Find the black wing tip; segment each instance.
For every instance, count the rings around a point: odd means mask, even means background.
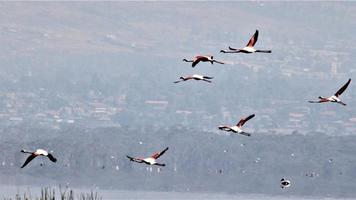
[[[57,162],[57,160],[52,154],[48,154],[48,158],[53,162]]]
[[[351,78],[349,78],[346,84],[348,85],[351,81]]]
[[[159,157],[165,153],[169,148],[170,147],[166,147],[165,149],[160,152],[160,156]]]
[[[255,37],[258,37],[259,33],[260,32],[256,29],[255,33],[254,34]],[[257,40],[257,38],[255,42],[256,44]]]

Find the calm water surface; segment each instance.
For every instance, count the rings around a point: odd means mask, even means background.
[[[325,199],[332,200],[336,198],[326,198],[308,197],[288,196],[290,195],[282,196],[278,196],[256,195],[237,194],[211,193],[199,193],[177,192],[155,192],[139,191],[135,192],[131,191],[113,190],[92,189],[88,188],[89,189],[73,189],[76,197],[80,193],[88,193],[92,190],[96,192],[106,200],[123,199],[163,199],[196,199],[200,200],[207,199],[220,199],[225,200],[229,199],[244,200],[283,200],[281,199],[300,200]],[[33,197],[38,197],[40,193],[41,189],[40,187],[18,186],[0,186],[0,198],[2,199],[11,197],[13,199],[18,192],[22,196],[25,192]],[[59,188],[55,186],[56,194],[59,194]]]

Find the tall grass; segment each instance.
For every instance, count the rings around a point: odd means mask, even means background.
[[[39,197],[37,196],[33,196],[30,191],[26,192],[23,193],[23,195],[19,193],[16,194],[14,198],[5,198],[2,200],[56,200],[56,198],[60,200],[102,200],[102,198],[98,193],[91,190],[89,193],[80,193],[76,195],[75,194],[73,190],[67,187],[63,190],[61,186],[59,186],[59,196],[56,196],[56,190],[53,188],[47,187],[41,188],[41,192]]]

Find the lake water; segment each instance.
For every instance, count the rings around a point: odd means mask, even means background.
[[[284,196],[258,195],[248,194],[236,194],[214,193],[200,193],[178,192],[159,192],[137,191],[108,190],[96,189],[95,188],[94,192],[98,192],[98,194],[106,200],[127,199],[160,199],[164,200],[171,199],[196,199],[200,200],[207,199],[220,199],[225,200],[229,199],[244,200],[280,200],[284,199],[295,200],[302,200],[323,199],[332,200],[337,198],[310,197],[292,196],[288,195]],[[0,198],[2,199],[12,197],[10,198],[14,198],[16,193],[23,195],[25,191],[28,194],[30,191],[32,197],[38,197],[40,193],[41,187],[15,186],[0,186]],[[73,189],[76,197],[80,193],[89,193],[92,189]],[[59,190],[56,186],[56,193],[57,195]]]

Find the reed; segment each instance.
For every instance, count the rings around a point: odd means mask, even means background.
[[[75,196],[75,192],[71,189],[67,187],[63,189],[60,185],[59,188],[59,196],[56,196],[56,189],[54,188],[47,187],[41,188],[40,196],[33,196],[30,191],[26,192],[22,193],[24,194],[17,193],[14,198],[8,197],[10,198],[5,198],[2,200],[54,200],[58,199],[63,200],[102,200],[102,198],[98,193],[91,190],[89,193],[80,193],[76,195]]]

